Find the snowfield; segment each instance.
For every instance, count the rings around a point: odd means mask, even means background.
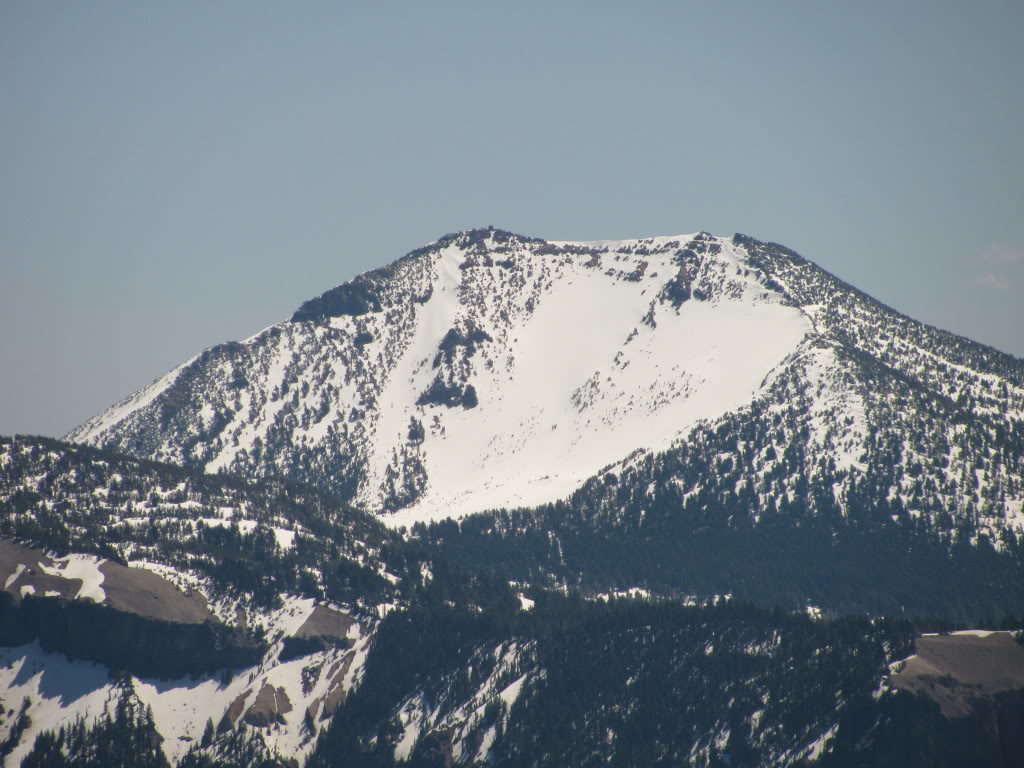
[[[673,273],[670,252],[647,270],[658,276],[634,281],[612,280],[604,272],[566,270],[551,283],[538,307],[512,335],[500,353],[514,363],[474,372],[473,381],[480,400],[478,408],[443,413],[444,430],[429,431],[422,446],[428,483],[424,494],[411,506],[385,518],[390,525],[403,525],[494,508],[532,506],[567,496],[595,472],[637,450],[666,449],[699,421],[711,419],[749,403],[767,375],[797,346],[811,327],[804,313],[775,301],[756,301],[757,286],[747,283],[738,298],[686,302],[680,309],[653,304],[654,327],[643,322],[657,292]],[[440,329],[455,321],[437,322],[437,314],[456,315],[455,284],[441,282],[423,311],[415,342],[400,361],[392,386],[403,391],[382,400],[389,423],[405,427],[418,413],[414,398],[429,382],[430,368],[422,364],[435,353]],[[372,465],[381,466],[398,434],[379,430]],[[735,270],[739,262],[735,254],[725,252],[716,267]]]

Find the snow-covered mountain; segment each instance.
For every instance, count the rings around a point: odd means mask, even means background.
[[[0,438],[0,762],[39,765],[117,764],[190,768],[373,765],[759,765],[932,765],[929,755],[950,754],[953,764],[999,764],[998,755],[1024,754],[1017,729],[989,727],[1024,714],[1022,653],[1011,635],[924,640],[902,668],[920,630],[975,626],[1020,628],[1024,599],[1024,361],[901,316],[778,244],[701,234],[608,242],[549,242],[490,229],[453,234],[303,304],[292,317],[242,342],[212,347],[71,433],[72,444],[45,438]]]
[[[799,441],[807,452],[803,479],[827,470],[836,498],[877,459],[897,468],[887,493],[920,512],[946,511],[980,520],[984,528],[1020,527],[1024,485],[1024,362],[900,315],[781,246],[742,236],[687,235],[598,242],[546,241],[489,229],[452,234],[303,304],[293,317],[246,340],[209,349],[78,428],[67,439],[204,469],[293,478],[340,493],[397,525],[506,507],[528,507],[566,497],[599,472],[683,445],[696,428],[751,409],[796,413],[795,430],[777,429],[783,441]],[[762,445],[756,472],[770,472],[774,459]],[[761,496],[786,493],[785,483],[761,488]]]

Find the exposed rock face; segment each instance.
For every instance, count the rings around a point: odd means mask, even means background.
[[[310,615],[295,633],[294,637],[329,637],[337,639],[345,639],[350,629],[357,622],[349,616],[322,604],[318,604]]]
[[[171,677],[255,664],[265,648],[248,634],[214,621],[203,597],[187,594],[154,573],[87,556],[51,557],[44,552],[7,541],[0,541],[0,581],[4,588],[0,595],[0,644],[14,646],[39,638],[42,648],[93,661],[144,676]]]
[[[10,541],[0,540],[0,577],[4,590],[16,597],[27,595],[42,595],[72,599],[79,596],[103,603],[104,598],[102,591],[96,589],[96,583],[103,580],[97,569],[103,561],[96,558],[84,558],[79,560],[76,568],[68,568],[70,561],[59,563],[42,551],[22,546]],[[88,588],[83,577],[87,574],[92,576]]]
[[[898,765],[904,768],[1009,768],[1021,765],[1024,748],[1024,650],[1008,632],[982,632],[918,637],[915,652],[889,680],[900,695],[885,697],[875,709],[852,718],[841,728],[833,752],[821,762],[822,768],[879,768]]]
[[[943,715],[948,718],[968,717],[991,710],[990,705],[1000,694],[1024,689],[1024,649],[1009,632],[993,632],[989,633],[924,636],[916,640],[916,654],[908,659],[902,668],[891,680],[894,687],[927,697],[938,704]]]
[[[174,761],[213,716],[221,745],[254,734],[281,755],[304,757],[337,711],[339,728],[357,722],[376,755],[412,764],[627,764],[901,766],[1008,766],[1024,752],[1024,653],[1007,638],[926,638],[892,684],[902,692],[873,696],[893,661],[910,653],[910,627],[797,618],[718,603],[718,595],[755,580],[803,605],[835,573],[889,571],[945,593],[915,566],[943,570],[945,553],[896,545],[860,558],[885,533],[913,533],[1021,568],[1015,533],[1024,530],[1024,363],[905,318],[774,243],[704,235],[596,243],[553,243],[490,230],[456,234],[304,304],[293,317],[246,340],[206,351],[72,434],[82,443],[185,463],[194,473],[60,445],[0,440],[0,495],[2,535],[77,554],[56,555],[0,542],[0,642],[27,642],[144,675],[173,676],[250,664],[243,674],[146,686]],[[643,583],[671,598],[714,593],[713,606],[682,616],[666,605],[561,607],[532,580],[548,575],[557,586]],[[386,513],[392,526],[489,510],[489,521],[416,530],[426,553],[457,551],[435,536],[461,535],[473,557],[464,577],[441,558],[396,545],[365,512]],[[38,685],[34,645],[0,664],[5,689],[38,696],[22,722],[50,717],[70,697]],[[746,571],[722,561],[757,558],[770,531],[808,533],[793,554]],[[966,600],[1024,595],[984,559]],[[484,580],[517,539],[542,565]],[[138,559],[205,591],[210,602],[124,563]],[[866,591],[840,577],[824,596],[842,609]],[[358,505],[362,513],[310,490],[294,496],[284,479],[313,483]],[[825,553],[790,583],[772,577],[815,551]],[[71,679],[74,663],[48,657],[43,677]],[[535,612],[520,623],[510,582]],[[99,669],[92,696],[102,702],[107,671]],[[887,569],[890,550],[918,557]],[[323,604],[347,605],[365,626]],[[601,567],[591,584],[572,575]],[[721,591],[705,572],[725,574]],[[642,761],[631,749],[654,745]]]
[[[246,701],[252,694],[252,690],[246,690],[235,699],[231,703],[218,724],[217,731],[220,733],[230,730],[239,719],[245,710]]]
[[[303,624],[293,635],[285,638],[279,660],[283,662],[333,648],[346,647],[349,643],[346,637],[350,627],[356,622],[350,617],[325,605],[317,605]]]
[[[265,728],[275,724],[285,725],[285,716],[293,710],[293,706],[284,688],[265,682],[253,698],[253,688],[247,689],[234,700],[222,716],[217,730],[222,733],[231,729],[240,721],[257,728]],[[252,705],[247,704],[252,698]]]
[[[331,677],[328,692],[325,696],[317,700],[310,706],[310,710],[313,715],[322,707],[320,714],[321,720],[325,720],[332,716],[335,712],[344,702],[346,698],[346,689],[344,685],[344,681],[354,658],[354,652],[349,652],[341,661],[332,666],[328,673]]]
[[[197,593],[186,594],[161,576],[141,568],[128,568],[107,560],[98,567],[104,576],[103,587],[106,594],[105,604],[115,609],[169,622],[190,624],[201,623],[215,620],[203,596]]]
[[[260,690],[253,704],[246,713],[244,720],[247,724],[257,727],[267,727],[275,723],[283,724],[285,715],[291,712],[293,708],[284,688],[280,687],[275,687],[267,683]]]
[[[281,652],[278,660],[283,663],[294,659],[345,645],[345,640],[322,636],[299,637],[291,636],[284,638]]]

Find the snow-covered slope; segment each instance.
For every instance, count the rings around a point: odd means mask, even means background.
[[[345,609],[284,595],[281,609],[247,614],[246,620],[262,626],[270,643],[258,665],[201,676],[193,675],[164,679],[131,676],[132,687],[140,702],[152,710],[155,726],[163,738],[162,751],[173,764],[191,749],[199,747],[208,722],[214,731],[202,746],[215,750],[242,722],[253,729],[250,736],[272,753],[290,758],[302,758],[314,747],[316,736],[359,681],[376,622],[372,619],[353,620]],[[0,647],[0,699],[9,707],[21,706],[29,724],[14,737],[7,764],[17,766],[34,745],[38,733],[68,726],[81,717],[89,726],[117,700],[119,681],[102,665],[41,649],[38,639],[27,644],[10,648]],[[285,652],[287,639],[309,637],[313,612],[338,618],[334,623],[346,631],[333,633],[318,649],[293,657]],[[20,718],[0,717],[0,741],[8,741]],[[188,579],[186,575],[163,569],[164,575]]]
[[[670,449],[695,429],[786,390],[801,393],[804,428],[799,435],[817,459],[827,454],[839,473],[862,473],[879,431],[894,430],[890,411],[865,380],[874,375],[961,406],[985,422],[965,449],[948,449],[946,471],[959,477],[977,469],[977,485],[951,493],[956,508],[979,489],[1000,495],[996,517],[1019,524],[1021,493],[1006,482],[1020,467],[1020,450],[1010,451],[994,464],[983,442],[1003,443],[1024,431],[1024,368],[1018,360],[910,320],[879,304],[780,246],[705,234],[580,243],[542,241],[492,229],[452,234],[304,304],[288,322],[277,324],[249,339],[212,348],[72,432],[68,439],[198,467],[297,479],[341,493],[396,525],[505,507],[533,506],[565,497],[610,464]],[[916,414],[898,413],[907,467],[921,463],[914,449]],[[936,422],[954,445],[959,431],[975,427],[943,420]],[[926,433],[927,451],[939,438]]]

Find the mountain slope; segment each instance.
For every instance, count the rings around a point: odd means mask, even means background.
[[[150,708],[163,753],[175,763],[200,744],[237,760],[245,749],[299,759],[312,750],[317,736],[361,679],[363,664],[381,617],[434,591],[443,592],[446,604],[477,612],[485,606],[519,608],[507,585],[449,569],[416,544],[406,542],[371,516],[352,509],[328,494],[295,484],[208,474],[45,438],[0,438],[0,723],[0,760],[16,766],[43,732],[73,725],[79,717],[90,726],[123,699],[120,690],[128,685],[132,700]]]
[[[45,438],[32,437],[0,438],[0,536],[57,553],[84,553],[122,563],[135,561],[200,573],[224,593],[247,592],[256,603],[273,604],[282,590],[345,601],[357,597],[370,601],[395,597],[398,578],[388,569],[410,567],[418,573],[417,557],[373,517],[357,512],[325,492],[280,481],[256,481],[225,475],[213,476],[173,465],[142,460]]]
[[[539,594],[536,607],[509,623],[495,623],[493,617],[418,610],[390,615],[383,623],[367,662],[364,683],[326,731],[310,765],[316,768],[346,765],[394,766],[479,765],[537,766],[630,765],[789,765],[819,757],[849,711],[884,698],[888,663],[910,652],[906,622],[820,621],[732,604],[689,608],[632,601],[585,603]],[[415,647],[416,636],[432,637],[430,649]]]
[[[411,506],[408,519],[475,511],[489,507],[536,504],[565,494],[603,466],[641,448],[664,447],[694,420],[718,415],[746,402],[762,378],[806,332],[807,319],[757,291],[757,285],[730,274],[728,254],[699,255],[678,238],[588,246],[543,243],[489,231],[448,237],[379,273],[372,273],[302,306],[290,323],[278,325],[243,344],[217,347],[126,403],[72,433],[73,439],[214,469],[285,474],[328,483],[334,491],[353,489],[362,507],[375,510]],[[699,296],[722,295],[717,307],[702,301],[680,303],[691,289]]]
[[[997,755],[1020,753],[1012,724],[1022,710],[1020,691],[1001,683],[977,699],[969,654],[939,683],[971,699],[969,715],[951,718],[939,710],[929,667],[908,661],[909,684],[889,677],[890,666],[910,653],[914,626],[906,620],[813,618],[721,599],[684,606],[673,600],[580,599],[517,584],[518,598],[501,577],[452,569],[429,544],[406,541],[373,519],[307,487],[204,473],[41,438],[0,439],[0,647],[0,755],[7,764],[79,766],[91,755],[122,754],[117,764],[202,767],[390,765],[589,765],[593,764],[798,765],[930,764],[924,756],[952,750],[949,765],[1000,765]],[[497,534],[490,546],[514,550],[514,543]]]
[[[277,483],[258,483],[227,476],[213,476],[41,438],[0,439],[0,647],[0,697],[8,708],[20,705],[19,717],[0,720],[4,764],[19,765],[45,730],[72,727],[77,719],[90,726],[125,702],[151,708],[153,737],[143,740],[175,763],[201,739],[208,720],[215,729],[205,741],[212,747],[232,741],[232,728],[244,722],[254,730],[249,740],[260,749],[302,756],[359,678],[360,667],[377,622],[376,603],[400,596],[387,549],[394,537],[376,521],[316,491]],[[314,712],[307,725],[303,717],[307,708]]]
[[[528,507],[566,497],[608,466],[671,450],[700,426],[759,405],[770,412],[775,445],[802,444],[805,482],[824,461],[838,499],[880,460],[899,467],[885,492],[924,512],[977,517],[990,529],[1020,528],[1024,487],[1024,365],[1020,360],[901,316],[782,247],[747,238],[700,235],[589,243],[548,242],[492,229],[453,234],[305,303],[292,317],[245,341],[213,347],[69,434],[69,439],[200,468],[297,479],[344,495],[365,510],[386,513],[394,525],[507,507]],[[771,472],[772,459],[763,459],[757,469]],[[795,431],[777,427],[791,415]]]

